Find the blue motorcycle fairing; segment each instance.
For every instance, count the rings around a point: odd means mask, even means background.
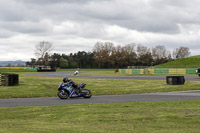
[[[85,83],[81,83],[81,85],[80,83],[78,87],[80,88],[84,88],[86,84]]]
[[[58,90],[64,89],[64,90],[68,92],[70,98],[71,97],[79,97],[83,96],[80,94],[76,94],[72,86],[72,84],[65,84],[61,83],[58,88]]]

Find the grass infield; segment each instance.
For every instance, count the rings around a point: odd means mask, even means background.
[[[144,102],[122,103],[95,104],[77,105],[48,106],[36,107],[18,107],[0,108],[0,132],[4,133],[4,132],[8,133],[12,132],[19,133],[23,132],[24,133],[28,132],[31,133],[37,132],[49,133],[54,132],[65,133],[67,132],[78,133],[142,133],[200,133],[200,101],[177,101],[175,102]]]

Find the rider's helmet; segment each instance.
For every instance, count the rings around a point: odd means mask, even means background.
[[[65,83],[69,81],[68,77],[64,77],[63,80],[64,84]]]

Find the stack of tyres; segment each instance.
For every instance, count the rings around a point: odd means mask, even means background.
[[[7,86],[6,80],[6,76],[3,72],[1,75],[1,86]]]
[[[18,74],[6,73],[2,73],[1,76],[1,85],[4,86],[12,86],[20,84],[19,83],[19,79]]]
[[[185,79],[184,76],[167,76],[166,79],[167,84],[170,85],[183,85],[185,83]]]
[[[13,74],[13,85],[19,85],[19,78],[18,74]]]

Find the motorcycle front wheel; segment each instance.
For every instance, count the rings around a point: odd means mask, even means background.
[[[86,89],[82,89],[82,91],[81,91],[84,98],[91,98],[92,94],[90,90]]]
[[[60,99],[68,99],[69,95],[66,91],[62,89],[63,90],[58,90],[58,93],[57,94]]]

